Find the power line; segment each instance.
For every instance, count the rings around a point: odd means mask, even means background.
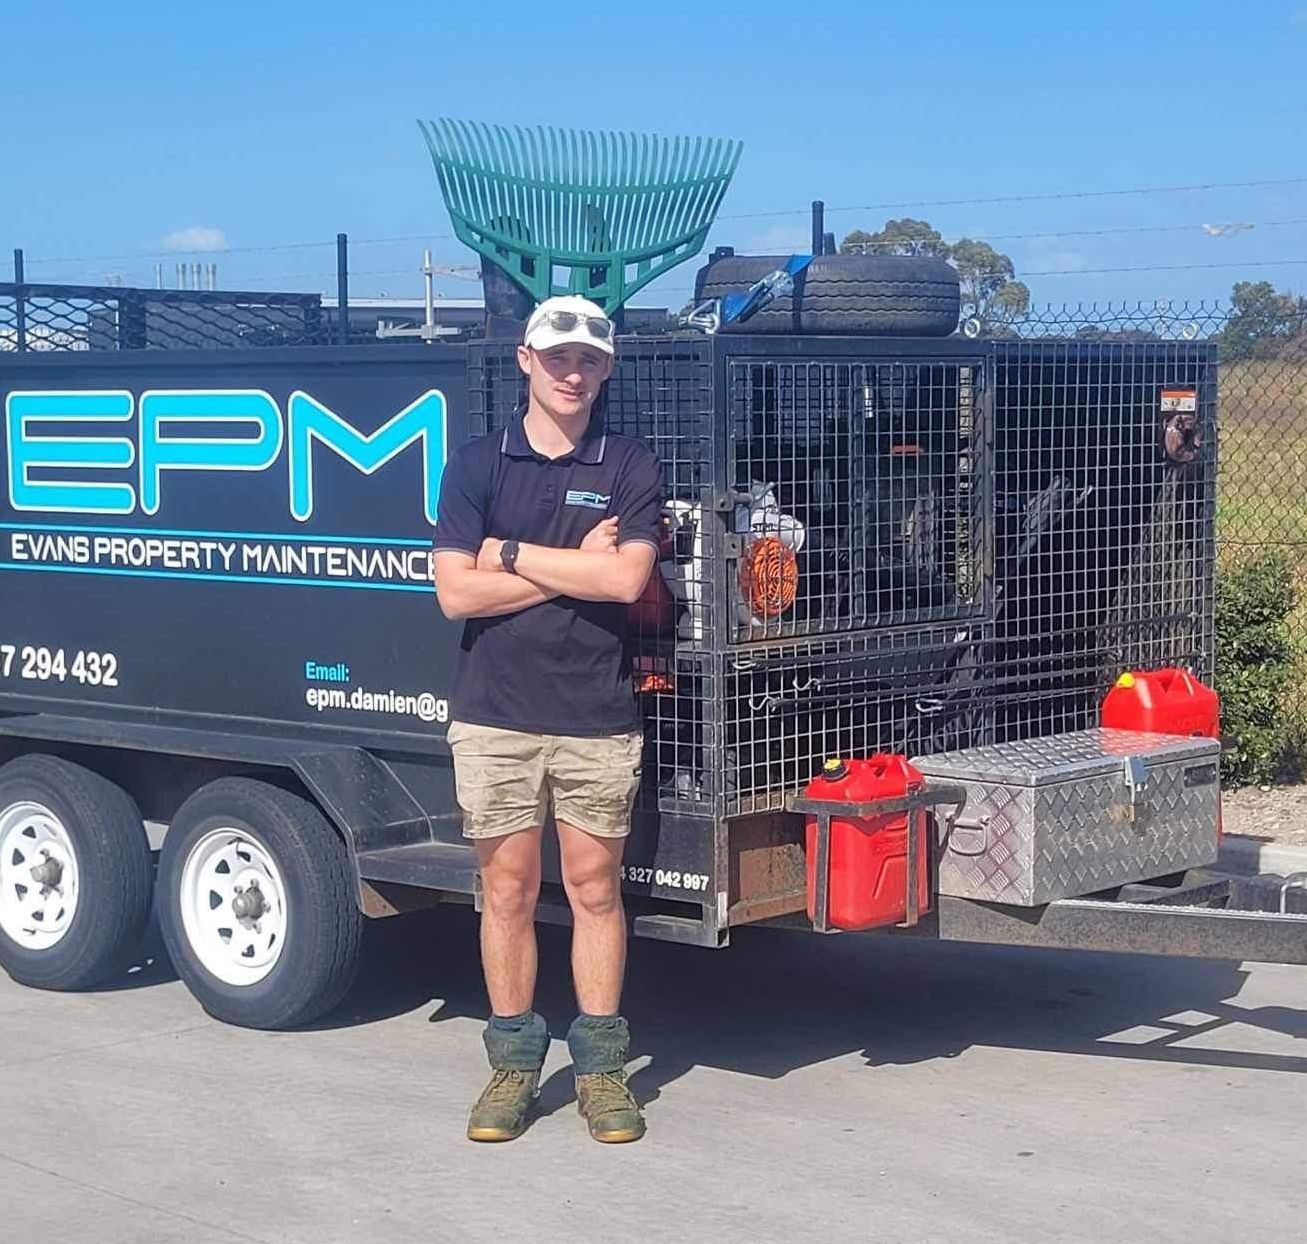
[[[325,271],[262,273],[248,279],[260,282],[300,280],[334,279],[337,274],[334,269]],[[463,281],[480,281],[479,269],[471,265],[455,267],[451,266],[437,266],[432,269],[436,279],[449,279]],[[409,267],[398,269],[376,270],[350,270],[349,275],[351,280],[364,277],[395,276],[421,277],[422,267]]]
[[[911,207],[946,207],[1077,200],[1114,197],[1242,188],[1256,188],[1302,184],[1307,183],[1307,176],[1289,178],[1216,183],[1200,183],[1177,186],[1143,187],[1090,191],[1074,191],[953,199],[899,201],[823,208],[826,213],[837,212],[895,210]],[[810,214],[811,207],[719,216],[718,220],[757,219]]]
[[[28,258],[27,262],[36,264],[106,263],[145,259],[176,259],[184,255],[199,255],[222,256],[240,254],[266,253],[317,248],[334,248],[337,244],[334,238],[329,241],[303,241],[202,250],[159,250],[117,255],[46,258]],[[349,238],[350,246],[455,240],[453,234],[423,234],[375,238]]]
[[[1229,269],[1237,268],[1245,270],[1268,266],[1290,266],[1307,264],[1307,259],[1280,259],[1233,262],[1190,264],[1151,265],[1034,271],[1018,273],[1018,277],[1070,276],[1148,272]]]
[[[1058,276],[1072,276],[1148,272],[1235,269],[1254,269],[1267,266],[1296,266],[1307,265],[1307,259],[1284,259],[1232,261],[1218,263],[1168,264],[1029,271],[1018,270],[1015,278]],[[694,286],[653,286],[654,291],[665,294],[692,293]]]
[[[1020,240],[1042,240],[1081,237],[1093,237],[1155,233],[1190,232],[1218,228],[1207,223],[1195,224],[1156,226],[1135,226],[1088,230],[1068,230],[1044,232],[974,235],[969,240],[986,242]],[[1306,217],[1286,220],[1254,222],[1241,222],[1241,228],[1266,228],[1294,226],[1307,224]],[[853,244],[860,250],[873,249],[893,249],[901,245],[901,241],[888,240],[880,243],[862,242]]]
[[[826,213],[840,212],[893,210],[914,207],[969,206],[1074,200],[1242,188],[1263,188],[1307,183],[1307,176],[1291,178],[1202,183],[1174,186],[1124,188],[1092,191],[1072,191],[969,198],[889,202],[844,206],[826,206]],[[335,239],[327,241],[301,241],[223,248],[213,251],[189,250],[158,250],[107,256],[33,257],[28,262],[48,264],[122,262],[134,259],[168,259],[183,255],[208,254],[218,255],[249,254],[335,246]],[[375,238],[350,238],[351,246],[454,240],[453,234],[422,234]],[[774,211],[718,215],[717,221],[759,219],[810,214],[810,207]],[[996,240],[1021,237],[1090,236],[1092,231],[1056,234],[996,235]],[[1160,228],[1187,228],[1191,226],[1169,226]]]

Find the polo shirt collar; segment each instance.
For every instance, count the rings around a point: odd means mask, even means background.
[[[571,453],[556,461],[569,460],[590,465],[597,465],[603,462],[606,437],[601,421],[592,413],[585,435]],[[521,407],[504,430],[501,440],[501,452],[509,457],[531,459],[540,457],[531,446],[525,434],[524,423],[526,408]]]

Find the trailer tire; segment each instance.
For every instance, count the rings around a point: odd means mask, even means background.
[[[164,843],[159,870],[159,918],[164,940],[178,974],[208,1015],[239,1027],[279,1030],[308,1024],[334,1008],[350,989],[357,973],[363,918],[355,900],[352,865],[346,845],[318,808],[304,798],[265,783],[242,778],[223,778],[206,785],[185,801],[173,819]]]
[[[88,769],[57,757],[32,753],[0,767],[0,963],[15,981],[33,987],[58,991],[86,990],[111,978],[127,966],[130,955],[137,949],[150,913],[153,864],[141,813],[127,792]],[[33,885],[32,869],[58,869],[50,878]]]
[[[771,334],[795,332],[826,335],[947,336],[957,329],[960,312],[960,285],[957,271],[943,259],[922,256],[838,255],[816,256],[796,280],[794,296],[779,298],[745,322],[724,328],[723,332]],[[788,260],[782,256],[727,256],[714,261],[700,270],[696,284],[696,302],[744,291]]]

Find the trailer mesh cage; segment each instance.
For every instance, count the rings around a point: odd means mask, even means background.
[[[719,817],[775,811],[832,756],[889,751],[913,755],[1092,727],[1103,694],[1122,671],[1178,665],[1210,678],[1214,643],[1211,589],[1215,521],[1214,348],[1195,342],[1101,343],[1050,339],[990,342],[666,336],[625,338],[599,411],[608,431],[643,438],[661,459],[668,493],[660,571],[631,613],[636,681],[646,715],[646,806]],[[485,342],[469,347],[472,433],[502,427],[525,397],[512,347]]]

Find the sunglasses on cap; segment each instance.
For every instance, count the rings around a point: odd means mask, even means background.
[[[605,317],[592,316],[566,310],[551,310],[543,315],[537,324],[544,324],[559,332],[570,332],[583,322],[590,335],[600,340],[611,341],[614,333],[613,321]]]

